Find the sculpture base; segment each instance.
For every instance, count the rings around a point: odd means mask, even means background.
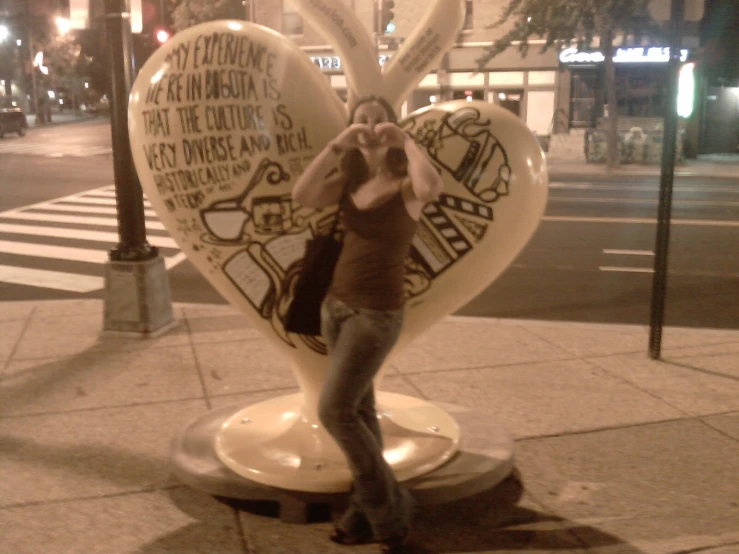
[[[309,504],[328,504],[337,510],[345,505],[349,484],[341,491],[301,491],[263,484],[237,474],[221,461],[216,452],[216,444],[225,425],[246,410],[243,406],[231,406],[209,412],[199,417],[181,430],[173,439],[171,453],[175,475],[186,484],[210,494],[233,499],[276,502],[280,504],[280,517],[284,522],[305,523]],[[419,505],[438,504],[462,499],[493,488],[511,476],[514,465],[513,458],[514,442],[502,426],[490,421],[489,417],[459,406],[436,404],[439,410],[452,415],[462,431],[462,440],[456,453],[439,467],[403,481],[404,485],[413,495]],[[378,393],[378,405],[384,408],[388,398],[403,396]],[[295,395],[274,400],[285,400]],[[518,479],[511,477],[515,485]],[[411,397],[402,397],[417,401]]]
[[[249,406],[236,413],[224,423],[216,438],[215,447],[217,456],[230,469],[245,478],[270,486],[299,491],[337,493],[348,491],[351,486],[352,476],[346,458],[333,439],[313,415],[305,409],[305,398],[300,393],[275,398]],[[423,399],[392,393],[378,393],[377,406],[378,422],[382,432],[385,458],[401,482],[434,470],[448,460],[457,452],[459,440],[459,427],[452,417],[439,407]]]

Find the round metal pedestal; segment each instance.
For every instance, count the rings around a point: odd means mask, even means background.
[[[269,485],[254,481],[236,473],[222,462],[216,451],[224,426],[249,409],[239,405],[214,410],[199,417],[183,428],[173,439],[171,453],[175,474],[186,484],[213,495],[235,499],[272,501],[280,503],[280,516],[283,521],[299,523],[306,521],[309,504],[329,504],[335,507],[344,505],[350,484],[348,479],[341,488],[332,485],[323,491],[303,491]],[[501,425],[478,413],[459,406],[444,404],[436,404],[439,410],[450,415],[461,429],[461,441],[456,446],[454,454],[439,466],[423,473],[408,471],[409,478],[399,477],[420,505],[449,502],[477,494],[498,485],[513,472],[514,441]],[[383,413],[385,404],[397,406],[400,395],[379,392],[377,401],[379,411]],[[418,399],[403,397],[415,404]],[[279,403],[290,397],[272,400]],[[409,438],[414,432],[408,430]],[[398,428],[392,432],[398,435]]]

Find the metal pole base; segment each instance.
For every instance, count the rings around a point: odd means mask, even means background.
[[[164,261],[161,255],[146,261],[110,261],[105,264],[104,323],[103,336],[129,336],[149,338],[160,335],[174,327],[176,323],[173,312],[168,277]]]

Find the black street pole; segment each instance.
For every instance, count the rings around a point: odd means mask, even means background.
[[[109,258],[113,261],[145,261],[155,258],[158,254],[157,249],[149,245],[146,238],[143,193],[133,162],[128,131],[128,99],[134,77],[133,48],[130,7],[129,0],[105,0],[106,32],[108,39],[109,62],[112,76],[111,120],[115,189],[116,193],[119,237],[120,243],[110,251]]]
[[[664,132],[656,240],[650,325],[649,354],[652,359],[660,359],[663,324],[665,308],[671,213],[678,122],[677,105],[678,83],[685,10],[685,0],[672,0],[670,23],[671,30],[666,111],[664,122]]]

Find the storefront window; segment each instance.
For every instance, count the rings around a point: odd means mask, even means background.
[[[667,76],[666,68],[646,65],[630,67],[617,68],[616,77],[617,100],[619,115],[629,117],[664,117],[665,89]]]
[[[498,90],[492,91],[492,97],[497,104],[513,113],[517,116],[521,117],[521,108],[523,97],[523,89],[510,89],[508,90]]]
[[[474,100],[484,100],[484,91],[481,89],[476,89],[474,90],[457,90],[453,91],[453,99],[456,100],[465,99],[469,101]]]
[[[596,105],[597,75],[595,71],[576,71],[572,73],[571,88],[570,111],[570,126],[576,128],[590,127],[594,121],[594,112]]]

